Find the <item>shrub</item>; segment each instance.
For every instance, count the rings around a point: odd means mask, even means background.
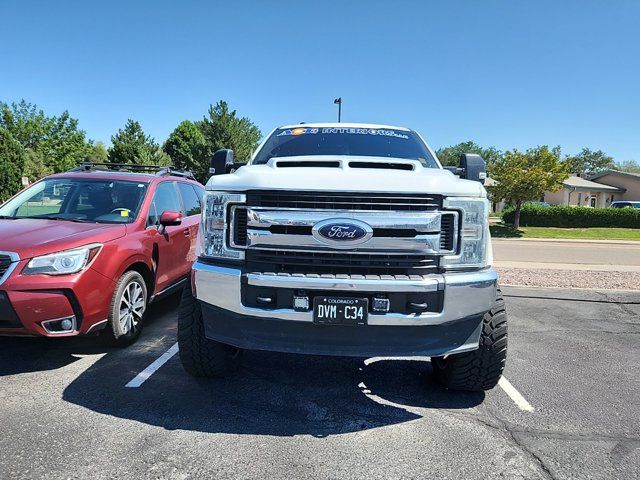
[[[0,126],[0,203],[2,203],[21,189],[21,176],[25,161],[25,152],[21,144],[5,129]]]
[[[607,227],[616,228],[640,228],[640,209],[626,208],[595,208],[559,206],[545,207],[534,205],[524,205],[521,212],[520,225],[525,226],[559,227],[570,228]],[[503,222],[512,224],[514,220],[515,210],[512,206],[503,211]]]

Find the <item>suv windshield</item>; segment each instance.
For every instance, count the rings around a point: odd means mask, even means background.
[[[437,168],[437,163],[425,145],[416,133],[412,131],[386,128],[319,127],[300,127],[292,129],[277,129],[267,140],[254,159],[253,164],[264,164],[274,157],[285,157],[311,155],[338,155],[387,157],[418,160],[426,167]]]
[[[138,215],[148,184],[129,181],[70,178],[49,178],[35,184],[15,197],[0,208],[0,218],[6,219],[17,218],[32,218],[104,223],[131,223]]]

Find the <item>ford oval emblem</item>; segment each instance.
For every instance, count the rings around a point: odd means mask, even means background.
[[[319,222],[312,227],[312,234],[315,239],[320,242],[335,248],[350,248],[354,246],[363,244],[370,240],[373,235],[373,230],[371,226],[364,222],[352,219],[341,219],[330,219]]]

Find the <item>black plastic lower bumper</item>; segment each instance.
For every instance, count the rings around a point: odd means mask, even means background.
[[[477,348],[482,324],[482,315],[474,316],[442,324],[417,326],[381,326],[375,325],[357,326],[321,325],[307,322],[287,321],[244,316],[216,307],[201,301],[205,330],[207,338],[246,349],[308,354],[363,357],[369,356],[437,356],[458,351],[465,351]]]
[[[8,296],[4,291],[0,291],[0,328],[21,328],[22,325],[16,313],[12,306]]]

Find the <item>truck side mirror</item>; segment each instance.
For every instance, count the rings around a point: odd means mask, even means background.
[[[209,173],[212,175],[219,175],[229,173],[233,169],[234,165],[234,155],[233,150],[229,149],[218,149],[214,154],[210,161],[210,166]]]
[[[468,154],[462,154],[460,158],[460,162],[461,178],[481,182],[479,183],[484,184],[486,177],[486,166],[485,162],[480,155],[466,153]]]

